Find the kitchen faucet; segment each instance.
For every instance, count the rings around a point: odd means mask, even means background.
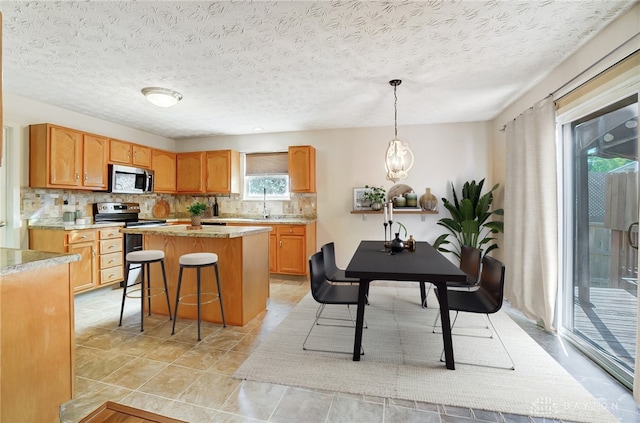
[[[266,219],[269,217],[269,211],[267,210],[266,201],[266,188],[263,188],[263,218]]]

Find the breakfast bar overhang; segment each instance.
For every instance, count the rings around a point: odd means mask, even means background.
[[[242,326],[265,310],[269,292],[269,227],[221,226],[204,226],[200,229],[190,229],[185,225],[172,225],[148,228],[141,227],[120,229],[125,234],[143,234],[143,249],[164,251],[166,271],[171,307],[175,304],[180,255],[197,252],[211,252],[217,254],[225,318],[227,325]],[[221,323],[220,307],[215,303],[203,304],[201,319],[208,322]],[[180,296],[196,293],[196,272],[184,271]],[[203,291],[215,291],[215,276],[212,268],[202,269]],[[160,269],[151,268],[151,290],[157,292],[163,288],[162,273]],[[152,313],[168,315],[167,304],[160,296],[152,299],[151,308]],[[197,320],[197,307],[180,305],[178,318]]]

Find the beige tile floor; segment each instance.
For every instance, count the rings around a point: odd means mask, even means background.
[[[260,342],[264,340],[308,291],[308,282],[302,279],[272,279],[269,309],[242,328],[203,323],[201,343],[196,341],[197,328],[195,322],[178,320],[175,335],[171,336],[171,323],[166,316],[145,316],[145,332],[140,332],[139,301],[127,300],[123,327],[117,327],[122,290],[109,288],[75,296],[76,330],[76,398],[63,405],[61,412],[61,423],[77,422],[108,400],[195,423],[222,422],[447,422],[530,422],[539,420],[527,417],[416,402],[322,391],[312,391],[293,387],[233,379],[232,375]]]

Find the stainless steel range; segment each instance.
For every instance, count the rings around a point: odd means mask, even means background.
[[[139,203],[104,202],[102,203],[95,203],[93,209],[94,223],[124,223],[126,227],[136,227],[143,226],[147,227],[158,226],[166,226],[166,220],[151,220],[139,219],[140,206]],[[142,235],[138,234],[125,234],[124,239],[124,257],[128,253],[134,251],[142,250]],[[140,265],[130,269],[127,285],[131,285],[140,281]],[[123,258],[123,264],[127,261]]]

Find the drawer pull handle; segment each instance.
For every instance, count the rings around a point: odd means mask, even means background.
[[[82,235],[81,238],[82,239],[86,238],[86,235]]]
[[[112,263],[115,261],[112,259],[108,261],[108,263]]]

